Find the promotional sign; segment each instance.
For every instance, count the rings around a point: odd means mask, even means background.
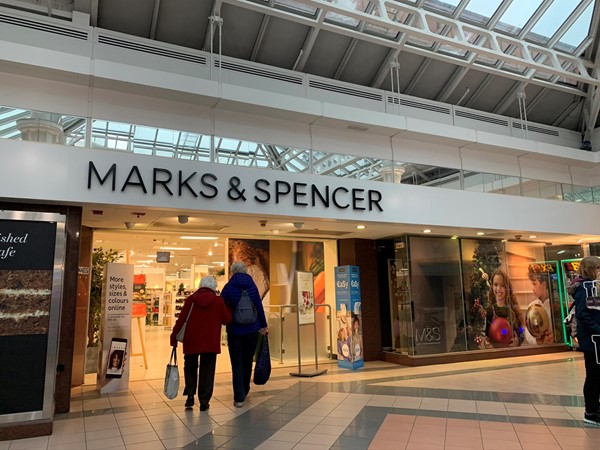
[[[50,390],[52,395],[56,365],[56,356],[50,347],[56,347],[57,334],[48,332],[52,329],[51,310],[59,310],[59,298],[53,295],[53,282],[55,262],[55,249],[57,237],[57,222],[18,220],[0,220],[0,387],[0,423],[3,415],[26,413],[27,419],[38,418],[34,412],[41,412],[45,409],[45,390]],[[52,367],[52,371],[48,372],[48,367]],[[52,306],[56,300],[57,306]]]
[[[312,272],[303,272],[297,271],[297,294],[298,316],[298,325],[311,324],[315,323],[314,293],[313,274]]]
[[[355,370],[364,366],[363,353],[362,324],[361,304],[360,281],[360,272],[358,266],[337,266],[335,270],[336,296],[337,349],[338,366]]]
[[[134,266],[129,264],[109,263],[105,266],[104,273],[102,296],[102,318],[100,340],[100,353],[98,369],[97,385],[101,394],[114,392],[128,389],[129,373],[128,355],[131,351],[131,327],[133,298]]]

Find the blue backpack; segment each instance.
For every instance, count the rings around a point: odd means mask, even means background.
[[[241,325],[247,325],[255,323],[257,319],[257,312],[255,307],[250,298],[246,289],[242,289],[241,296],[233,315],[233,319],[234,323]]]

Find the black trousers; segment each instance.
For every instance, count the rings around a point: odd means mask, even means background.
[[[258,332],[239,336],[228,334],[228,347],[230,356],[232,372],[232,380],[235,402],[243,402],[250,389],[250,383],[252,372],[252,365],[258,337]]]
[[[600,412],[600,364],[597,363],[595,352],[584,352],[584,355],[586,374],[583,390],[585,406],[585,410],[588,414],[592,414]]]
[[[208,404],[212,396],[213,391],[217,353],[202,353],[200,354],[194,354],[184,355],[184,374],[185,382],[184,395],[195,395],[197,389],[199,402]],[[198,367],[200,368],[198,375]]]

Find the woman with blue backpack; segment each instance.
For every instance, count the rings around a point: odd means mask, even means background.
[[[232,378],[234,397],[234,405],[241,408],[245,399],[249,392],[252,372],[252,365],[259,333],[264,335],[268,333],[266,318],[258,290],[252,278],[247,272],[246,266],[241,260],[233,263],[230,269],[231,278],[222,290],[221,295],[232,312],[232,321],[227,327],[227,339],[232,371]]]

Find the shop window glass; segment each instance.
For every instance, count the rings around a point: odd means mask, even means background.
[[[460,254],[458,241],[447,238],[433,238],[409,237],[409,243],[410,261],[409,262],[411,293],[414,321],[413,325],[414,355],[424,355],[446,353],[453,351],[459,325],[463,320],[463,307],[462,284],[460,272]]]

